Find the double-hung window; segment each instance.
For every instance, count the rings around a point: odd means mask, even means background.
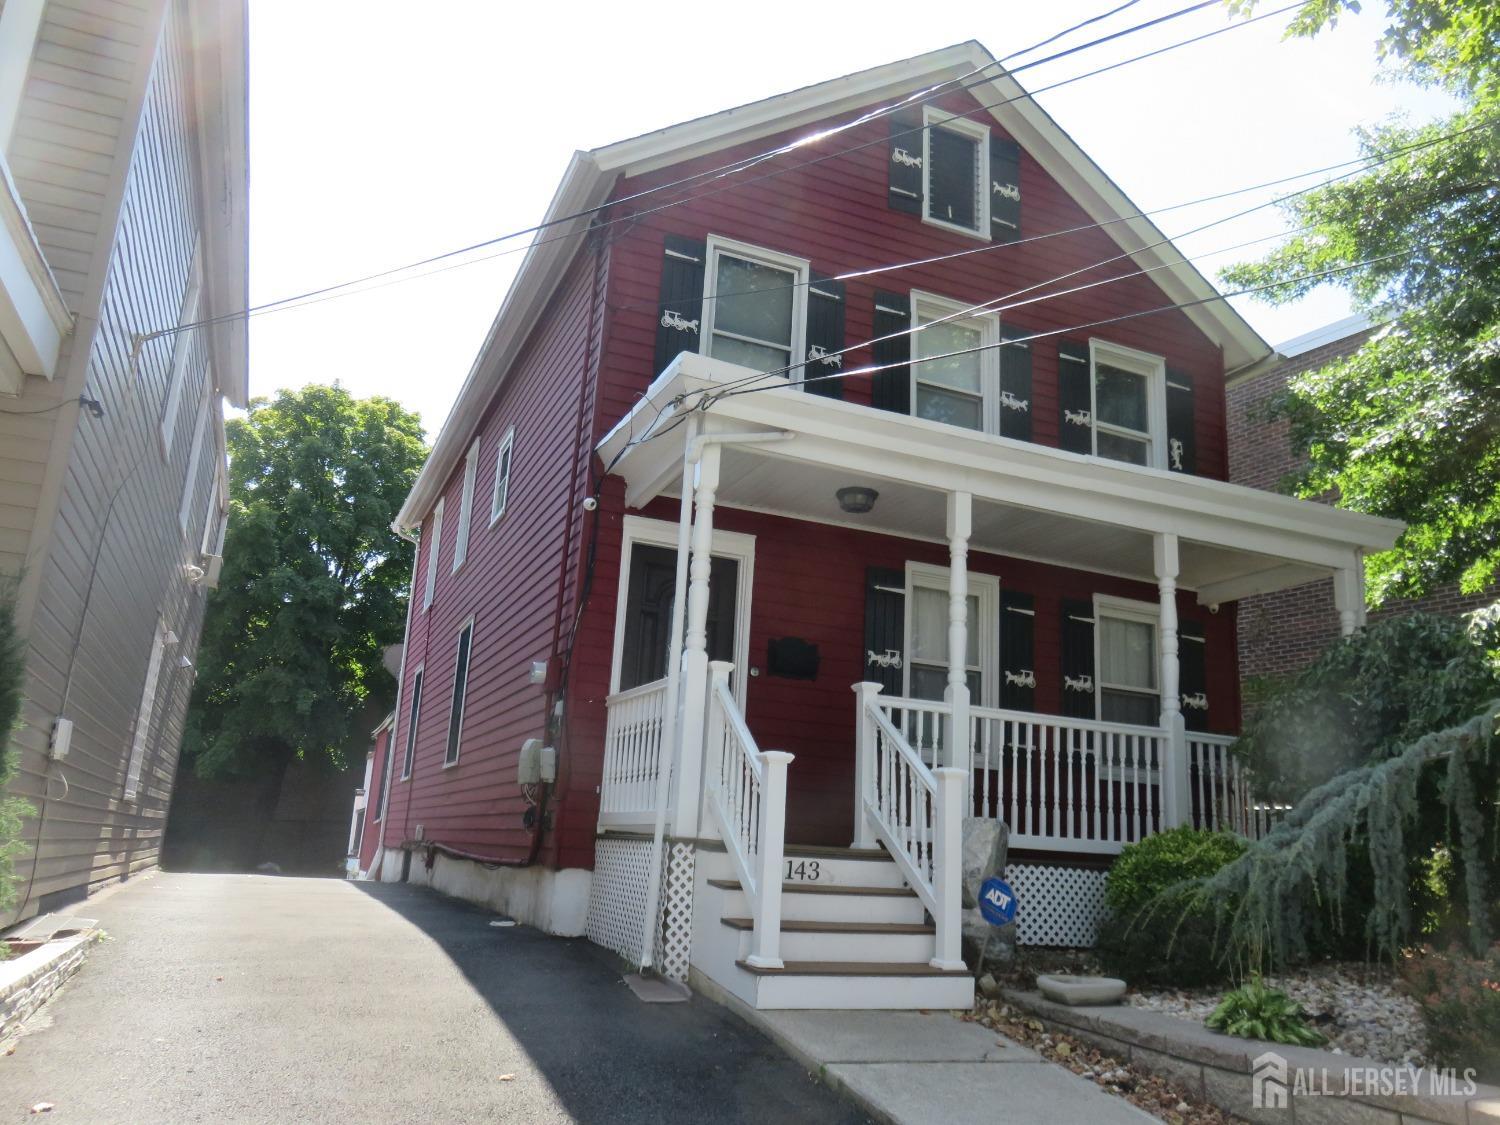
[[[479,440],[476,438],[466,456],[462,486],[459,518],[452,567],[452,572],[457,572],[466,559],[471,522],[479,454]]]
[[[960,317],[965,305],[923,293],[912,294],[913,330],[911,403],[916,417],[986,432],[998,432],[999,355],[995,345],[999,338],[998,316],[994,313]]]
[[[1160,713],[1158,639],[1158,617],[1155,607],[1148,604],[1098,597],[1095,606],[1097,649],[1098,717],[1105,721],[1150,726],[1158,724]]]
[[[806,288],[810,275],[807,261],[712,236],[707,241],[707,261],[701,350],[709,356],[761,371],[782,371],[805,355]],[[800,382],[800,368],[789,375]]]
[[[491,526],[504,515],[508,501],[515,432],[512,426],[506,433],[497,449],[495,477],[492,491],[490,521]]]
[[[1165,364],[1161,357],[1093,339],[1090,344],[1092,408],[1094,453],[1100,457],[1151,467],[1166,468]]]
[[[472,617],[462,628],[458,640],[453,687],[450,705],[450,713],[444,764],[450,766],[457,763],[459,754],[474,624]]]
[[[429,609],[433,601],[438,567],[438,557],[441,545],[444,499],[439,498],[430,519],[431,529],[430,544],[428,540],[427,529],[424,524],[421,543],[427,548],[425,585],[423,599],[423,610]]]
[[[977,237],[990,238],[988,171],[990,164],[990,132],[984,126],[928,105],[924,110],[924,219],[929,223]]]
[[[410,778],[413,769],[417,730],[421,715],[424,678],[424,667],[418,666],[413,675],[411,694],[411,705],[406,737],[401,778],[405,780]]]

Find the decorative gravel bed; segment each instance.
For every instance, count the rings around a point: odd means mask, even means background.
[[[1426,1034],[1417,1005],[1400,991],[1396,976],[1390,969],[1360,964],[1328,964],[1266,977],[1266,983],[1285,992],[1300,1004],[1316,1028],[1330,1040],[1328,1050],[1373,1059],[1387,1063],[1420,1066],[1426,1062]],[[1131,990],[1124,1003],[1201,1023],[1219,1002],[1227,987],[1187,990],[1155,989]]]

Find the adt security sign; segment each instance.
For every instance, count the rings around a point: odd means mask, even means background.
[[[991,925],[1000,926],[1009,924],[1015,920],[1017,909],[1017,901],[1014,891],[1006,882],[995,876],[984,881],[980,888],[979,907],[982,915]]]

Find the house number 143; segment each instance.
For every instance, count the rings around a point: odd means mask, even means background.
[[[820,876],[820,865],[818,860],[798,860],[786,859],[785,879],[788,881],[817,882]]]

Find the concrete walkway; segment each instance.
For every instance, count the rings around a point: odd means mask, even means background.
[[[818,1071],[880,1121],[915,1125],[1009,1125],[1142,1125],[1157,1119],[1034,1052],[976,1024],[964,1023],[945,1012],[750,1012],[739,1010],[811,1070]]]
[[[711,1001],[644,1005],[623,985],[616,960],[586,941],[551,938],[524,927],[491,928],[491,913],[419,888],[278,877],[167,874],[132,882],[88,910],[108,932],[78,976],[35,1018],[14,1055],[0,1059],[0,1121],[68,1123],[453,1122],[861,1122],[867,1116],[757,1033]],[[29,1116],[29,1107],[44,1100],[56,1106],[46,1117]]]

